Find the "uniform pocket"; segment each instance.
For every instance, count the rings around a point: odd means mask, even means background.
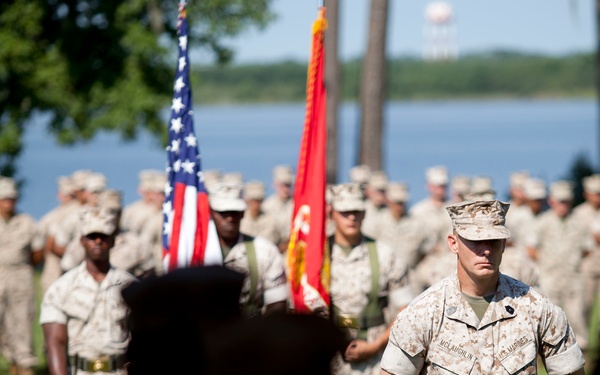
[[[537,353],[535,343],[532,341],[525,345],[501,360],[503,366],[509,374],[536,374],[536,357]]]
[[[432,365],[434,374],[455,374],[466,375],[471,373],[475,363],[476,357],[459,348],[456,348],[456,353],[454,353],[438,350],[428,353],[428,358]]]

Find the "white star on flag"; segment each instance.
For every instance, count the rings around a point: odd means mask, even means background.
[[[186,86],[184,82],[183,81],[183,77],[179,77],[176,81],[175,86],[174,84],[174,89],[176,92],[180,92],[182,88],[183,88]]]
[[[186,159],[186,161],[182,163],[181,167],[182,167],[185,173],[193,174],[194,172],[195,163],[190,161],[188,160],[190,159]]]
[[[167,214],[172,211],[172,202],[168,201],[164,203],[163,202],[162,208],[162,212],[166,214]]]
[[[191,133],[184,138],[185,143],[186,141],[187,147],[196,147],[197,143],[197,138]]]
[[[172,104],[171,109],[172,109],[177,113],[178,113],[186,106],[182,103],[182,99],[180,98],[174,98]]]
[[[173,164],[173,168],[174,172],[178,173],[181,169],[181,162],[180,160],[176,160]]]
[[[172,140],[171,149],[172,152],[176,153],[180,152],[180,146],[181,140],[177,139],[173,139],[175,140]]]
[[[184,67],[185,69],[186,63],[186,59],[182,57],[182,58],[179,59],[179,71],[183,71]]]
[[[183,37],[179,37],[179,45],[182,49],[184,52],[187,48],[187,36],[181,36]]]
[[[171,120],[171,130],[175,132],[176,133],[180,133],[183,128],[182,120],[181,117],[178,117]]]

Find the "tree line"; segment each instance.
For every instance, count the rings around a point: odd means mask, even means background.
[[[430,100],[455,98],[474,99],[521,97],[592,97],[595,93],[594,81],[595,57],[593,53],[581,53],[562,56],[550,56],[507,51],[497,51],[468,55],[452,61],[424,61],[419,58],[407,57],[388,59],[385,91],[387,100]],[[276,63],[216,66],[197,66],[192,69],[195,101],[203,104],[232,103],[300,102],[305,100],[306,75],[307,67],[306,62],[285,61]],[[361,58],[342,63],[340,88],[343,101],[358,101],[362,64]]]

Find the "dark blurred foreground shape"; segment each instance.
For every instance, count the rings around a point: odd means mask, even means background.
[[[221,267],[206,267],[176,270],[162,277],[143,281],[129,286],[123,290],[124,299],[131,309],[132,338],[128,351],[130,363],[128,370],[130,375],[184,373],[207,374],[254,373],[267,374],[279,374],[283,371],[288,374],[330,374],[330,362],[338,348],[343,345],[344,337],[329,321],[319,317],[306,315],[277,314],[250,319],[242,318],[239,306],[239,298],[244,278],[243,274]]]

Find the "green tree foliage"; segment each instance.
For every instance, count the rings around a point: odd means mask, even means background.
[[[400,100],[517,97],[569,97],[594,95],[594,55],[590,53],[556,57],[507,52],[495,52],[466,56],[456,61],[438,62],[428,62],[413,58],[397,58],[389,61],[386,88],[388,100]],[[220,67],[205,66],[194,69],[196,75],[194,91],[197,100],[205,102],[300,102],[305,100],[306,63],[288,62],[279,63]],[[345,62],[341,69],[341,97],[347,101],[355,101],[358,97],[362,65],[361,59]]]
[[[169,105],[175,68],[177,0],[1,0],[0,5],[0,172],[8,176],[14,173],[14,162],[22,147],[21,139],[28,120],[41,111],[51,113],[47,131],[61,143],[68,144],[91,139],[100,130],[118,131],[126,141],[132,139],[143,129],[155,135],[164,142],[166,137],[160,111]],[[213,52],[217,62],[226,63],[234,54],[226,44],[227,39],[250,27],[263,27],[273,16],[269,11],[270,0],[202,0],[191,2],[187,8],[190,27],[189,45],[195,48],[204,47]]]

